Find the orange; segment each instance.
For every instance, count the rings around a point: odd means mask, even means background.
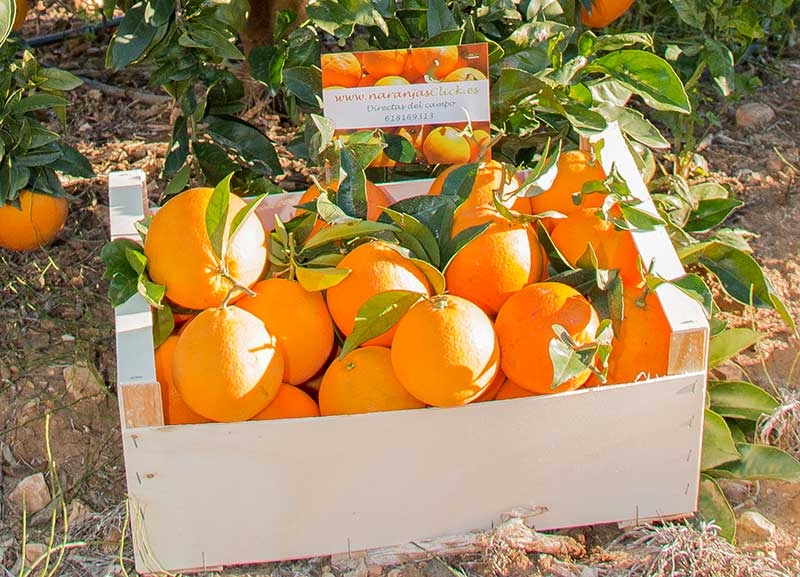
[[[573,193],[581,192],[583,185],[587,182],[595,180],[604,180],[606,176],[599,162],[592,159],[589,153],[579,150],[563,151],[556,162],[557,173],[553,182],[547,191],[531,198],[531,202],[534,213],[541,213],[548,210],[555,211],[568,215],[582,208],[596,208],[602,206],[605,195],[597,193],[583,197],[579,206],[573,202]]]
[[[213,189],[209,188],[194,188],[172,197],[153,217],[144,242],[144,251],[148,261],[148,272],[153,281],[166,286],[166,297],[181,307],[200,310],[220,305],[236,283],[248,287],[259,280],[267,260],[267,246],[264,228],[255,214],[248,215],[232,242],[228,239],[231,224],[236,214],[247,205],[235,194],[230,194],[222,261],[214,254],[206,227],[206,211]]]
[[[490,222],[489,227],[465,246],[455,255],[445,271],[446,284],[448,292],[465,298],[476,304],[490,316],[495,315],[510,296],[530,283],[541,280],[544,267],[541,248],[534,230],[529,224],[512,222],[502,216],[494,209],[487,207],[466,207],[455,212],[450,236],[454,237],[465,229]]]
[[[491,138],[490,134],[486,131],[481,129],[477,129],[472,132],[470,140],[471,154],[470,162],[478,162],[482,148],[490,142]]]
[[[598,267],[602,269],[617,269],[624,284],[634,286],[642,282],[643,278],[638,266],[638,252],[630,231],[616,229],[612,222],[601,218],[597,209],[583,209],[557,221],[551,233],[553,243],[569,263],[575,267],[578,260],[587,250],[590,243],[597,256]]]
[[[494,399],[506,380],[506,378],[502,370],[498,369],[493,381],[471,402],[486,402]]]
[[[633,3],[634,0],[593,0],[591,12],[587,12],[585,8],[581,7],[581,19],[583,24],[588,27],[595,28],[602,28],[612,23],[625,13]]]
[[[353,87],[357,86],[362,76],[362,69],[361,64],[353,53],[331,53],[321,55],[321,64],[323,88],[326,88],[330,86]]]
[[[404,85],[408,85],[409,81],[402,76],[394,75],[388,75],[380,78],[374,82],[374,86],[387,86]]]
[[[298,385],[308,380],[318,372],[328,359],[334,343],[333,323],[321,292],[308,292],[297,281],[280,278],[268,278],[251,287],[256,296],[246,296],[239,300],[235,305],[253,314],[263,322],[269,331],[277,340],[284,357],[284,382],[293,385]]]
[[[398,323],[391,349],[392,365],[399,380],[412,395],[426,404],[436,406],[457,406],[473,401],[490,385],[498,370],[500,350],[491,320],[478,306],[465,299],[455,295],[438,295],[418,301]]]
[[[388,348],[377,346],[366,346],[354,350],[341,359],[335,359],[327,369],[320,385],[319,396],[320,413],[324,416],[423,408],[425,405],[410,394],[399,381],[392,368],[391,352]]]
[[[516,211],[522,214],[533,214],[532,211],[531,199],[529,197],[519,196],[514,198],[514,202],[511,208]]]
[[[486,78],[484,73],[472,67],[462,67],[454,70],[448,74],[443,79],[443,81],[448,82],[470,81],[479,80],[485,80]]]
[[[517,202],[517,197],[512,195],[519,187],[519,179],[509,171],[505,170],[500,162],[493,160],[480,164],[471,192],[464,204],[474,207],[481,206],[492,207],[494,203],[494,197],[496,193],[500,193],[501,201],[506,207],[510,207]],[[463,163],[448,167],[437,176],[432,183],[428,192],[429,195],[437,195],[441,194],[448,176],[455,170],[464,164]]]
[[[23,189],[18,196],[19,209],[7,202],[0,207],[0,247],[17,251],[31,250],[42,247],[52,242],[64,226],[68,213],[68,205],[65,198],[38,193]]]
[[[395,50],[384,50],[364,52],[359,54],[359,58],[367,74],[380,78],[386,76],[401,76],[406,67],[408,59],[409,50],[405,49],[397,49]]]
[[[366,186],[367,208],[367,219],[375,221],[381,216],[383,208],[390,206],[393,202],[386,192],[383,188],[367,180]],[[312,202],[319,197],[320,192],[316,185],[311,185],[300,197],[298,204],[304,204]],[[339,187],[339,180],[331,180],[333,181],[322,185],[326,188],[334,192],[338,191]],[[330,199],[335,202],[335,197]],[[303,214],[299,210],[297,214]]]
[[[16,13],[14,21],[12,25],[12,31],[19,32],[22,28],[25,20],[29,9],[28,0],[15,0]]]
[[[388,244],[379,240],[360,245],[345,256],[336,267],[352,271],[344,280],[327,290],[327,300],[328,308],[336,325],[346,337],[352,332],[359,308],[371,297],[381,292],[395,290],[405,290],[419,293],[426,296],[430,294],[430,288],[426,277],[412,261],[399,253]],[[388,346],[391,344],[397,324],[388,331],[364,344]]]
[[[154,354],[156,377],[160,384],[164,422],[167,425],[192,424],[211,422],[210,420],[194,412],[183,400],[175,387],[172,375],[172,365],[174,353],[179,337],[171,334],[160,346],[156,348]]]
[[[505,381],[497,392],[494,400],[500,400],[529,397],[535,395],[532,392],[518,385],[511,380],[505,379]]]
[[[318,417],[320,413],[317,403],[306,393],[297,387],[285,383],[280,385],[277,394],[267,407],[252,418],[251,420],[267,420],[291,418]]]
[[[373,86],[379,77],[374,76],[369,74],[365,74],[358,83],[357,87],[362,87]]]
[[[550,342],[556,337],[552,325],[561,325],[578,345],[588,344],[594,341],[599,324],[599,318],[591,303],[573,288],[557,282],[541,282],[529,285],[510,297],[499,311],[495,323],[495,328],[500,345],[502,369],[508,378],[527,390],[539,394],[555,393],[575,389],[584,384],[592,373],[588,368],[554,388],[550,387],[554,377],[554,370],[549,352]]]
[[[205,309],[189,322],[181,334],[174,352],[173,371],[174,384],[180,395],[191,409],[203,416],[214,421],[232,422],[250,419],[265,408],[276,396],[283,377],[284,363],[275,338],[256,316],[240,308],[230,307]]]
[[[429,75],[436,79],[441,80],[447,75],[455,69],[459,62],[458,46],[442,46],[440,47],[423,47],[415,49],[411,51],[411,63],[418,75]]]
[[[422,152],[428,163],[433,164],[447,164],[468,163],[471,157],[471,147],[469,141],[454,128],[450,126],[440,126],[432,129],[424,139],[422,147]]]
[[[606,384],[617,384],[633,382],[646,378],[653,378],[666,375],[668,371],[671,329],[656,293],[648,291],[643,303],[639,302],[643,292],[632,288],[624,291],[624,314],[613,339]]]

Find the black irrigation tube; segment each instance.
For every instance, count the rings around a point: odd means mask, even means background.
[[[94,34],[100,31],[116,28],[121,22],[123,17],[116,17],[111,19],[104,19],[101,23],[87,25],[77,28],[49,34],[28,39],[24,39],[25,43],[32,48],[39,47],[64,41],[68,38],[73,37],[78,37],[90,33]]]

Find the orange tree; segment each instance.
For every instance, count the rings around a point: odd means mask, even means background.
[[[43,112],[52,113],[61,124],[65,124],[68,101],[63,94],[81,84],[81,80],[68,72],[57,68],[40,66],[22,38],[12,32],[17,11],[14,1],[0,0],[0,231],[0,246],[11,249],[22,250],[37,248],[52,240],[63,225],[67,214],[67,195],[60,181],[59,173],[82,177],[90,177],[94,174],[89,163],[78,151],[63,142],[62,135],[54,125],[47,125],[40,120]]]
[[[597,14],[601,2],[585,0],[538,2],[411,0],[405,2],[358,0],[320,0],[306,7],[308,20],[298,22],[290,11],[278,14],[270,45],[252,48],[247,56],[248,72],[284,103],[288,116],[305,129],[290,150],[314,163],[346,174],[333,202],[324,194],[303,217],[275,227],[273,263],[316,290],[334,285],[339,276],[330,268],[342,257],[322,250],[324,246],[361,235],[391,234],[431,262],[428,279],[441,288],[441,273],[458,250],[487,227],[472,227],[457,239],[449,239],[453,210],[468,196],[478,165],[459,170],[439,200],[401,204],[387,211],[386,224],[365,222],[367,178],[386,180],[430,173],[431,167],[414,167],[412,148],[405,138],[375,130],[351,137],[346,150],[336,143],[332,124],[321,115],[321,37],[355,50],[488,42],[494,158],[541,173],[557,161],[560,150],[617,123],[635,151],[646,179],[652,175],[653,151],[668,151],[671,145],[650,118],[693,118],[697,102],[687,90],[700,76],[683,81],[675,66],[656,52],[654,35],[638,30],[588,28],[582,13]],[[242,84],[229,65],[244,60],[235,37],[243,28],[244,3],[145,0],[128,8],[109,51],[109,63],[116,68],[140,61],[154,67],[153,81],[174,96],[180,107],[164,175],[175,175],[169,191],[181,190],[189,180],[190,155],[212,184],[231,171],[243,190],[268,190],[277,168],[271,143],[253,127],[234,117],[244,104]],[[684,263],[715,278],[726,295],[744,305],[775,309],[794,328],[793,321],[752,255],[744,232],[725,227],[726,219],[741,203],[717,185],[695,185],[673,178],[678,186],[654,187],[656,205]],[[711,383],[704,439],[701,511],[724,526],[723,534],[733,539],[732,512],[715,480],[722,477],[800,479],[800,464],[785,453],[753,443],[745,424],[774,409],[777,401],[754,391],[748,383]],[[759,338],[753,331],[726,328],[701,276],[687,275],[677,283],[701,302],[712,320],[711,369]],[[596,293],[593,259],[564,263],[540,226],[540,237],[557,272]],[[623,201],[622,216],[607,215],[618,228],[647,227],[657,224]],[[625,185],[613,173],[603,182],[589,181],[580,192],[607,191],[627,199]],[[394,294],[376,308],[409,308],[418,297]],[[376,173],[368,165],[381,153],[399,164]],[[523,183],[524,194],[534,196],[543,192],[535,179]],[[374,328],[354,330],[362,340],[384,331]],[[714,59],[717,79],[731,72]],[[332,225],[313,231],[317,217]],[[648,276],[650,289],[664,280]],[[707,41],[708,55],[720,46]],[[606,308],[613,309],[613,294]]]

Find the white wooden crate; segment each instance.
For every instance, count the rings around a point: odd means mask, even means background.
[[[164,426],[152,352],[151,318],[147,304],[138,295],[116,310],[118,392],[137,571],[144,573],[193,570],[237,564],[301,558],[403,544],[421,539],[490,528],[504,513],[521,507],[545,509],[533,520],[538,530],[611,522],[630,522],[689,514],[696,510],[706,377],[708,326],[699,306],[675,288],[664,284],[657,292],[672,328],[668,376],[641,382],[580,390],[556,395],[490,402],[458,407],[290,420]],[[132,225],[144,213],[144,174],[134,171],[109,175],[112,238],[138,238]],[[684,272],[664,230],[636,233],[634,239],[646,263],[655,258],[656,271],[670,279]],[[650,203],[650,198],[617,128],[604,132],[603,162],[607,170],[613,161],[635,194]],[[272,212],[288,210],[298,196],[271,197],[259,215],[270,224]],[[419,184],[388,185],[395,199],[413,194]]]

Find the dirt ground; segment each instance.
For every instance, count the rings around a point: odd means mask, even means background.
[[[43,250],[16,254],[0,250],[0,575],[17,575],[23,539],[34,549],[49,538],[51,507],[28,520],[24,539],[21,513],[3,500],[24,477],[43,471],[52,489],[58,482],[72,518],[67,543],[88,543],[72,547],[55,575],[119,575],[133,572],[129,541],[123,540],[125,483],[115,385],[115,352],[113,312],[107,298],[100,249],[108,238],[107,174],[112,171],[139,168],[146,172],[153,199],[163,186],[158,177],[170,129],[171,103],[148,86],[140,71],[109,72],[103,66],[106,37],[102,33],[93,39],[83,36],[37,49],[39,60],[69,69],[88,81],[69,95],[72,105],[68,113],[67,140],[89,158],[98,176],[92,180],[64,181],[73,198],[69,220],[55,243]],[[710,531],[702,532],[683,524],[625,531],[613,526],[597,526],[566,532],[586,545],[587,554],[575,560],[536,554],[510,557],[502,563],[483,555],[433,560],[393,569],[396,576],[505,573],[519,575],[687,575],[696,573],[659,573],[659,562],[669,562],[671,545],[699,558],[711,550],[721,552],[724,570],[697,575],[800,575],[800,486],[785,483],[731,484],[726,488],[737,511],[757,510],[778,527],[772,537],[727,550]],[[710,169],[708,177],[729,186],[746,205],[735,214],[733,225],[752,231],[755,254],[796,320],[800,320],[800,194],[800,56],[788,56],[761,74],[765,86],[747,100],[769,104],[777,115],[769,125],[750,132],[736,127],[735,104],[718,112],[722,125],[711,130],[702,153]],[[774,313],[730,310],[731,323],[754,325],[766,336],[757,349],[737,357],[725,370],[728,375],[743,375],[788,401],[800,388],[800,370],[794,367],[800,351],[799,341]],[[322,558],[232,571],[225,574],[294,575],[340,574],[348,570]],[[23,28],[26,38],[80,25],[80,13],[55,3],[45,13],[31,15]],[[277,144],[288,141],[290,127],[261,105],[251,114]],[[288,175],[283,185],[289,190],[303,185],[298,163],[283,155]]]

